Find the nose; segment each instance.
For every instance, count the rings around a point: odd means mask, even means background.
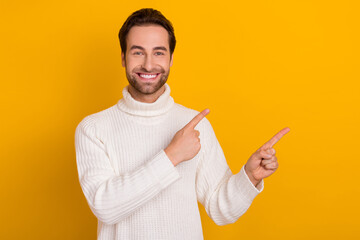
[[[148,56],[145,56],[144,60],[143,67],[146,71],[151,72],[152,69],[154,64],[153,61],[152,56],[150,55],[146,55]]]

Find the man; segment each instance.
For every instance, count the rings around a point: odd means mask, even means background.
[[[201,223],[197,201],[205,207],[207,213],[216,224],[223,225],[235,222],[248,208],[255,196],[263,190],[263,178],[270,176],[279,166],[272,146],[290,129],[285,128],[253,154],[239,173],[233,175],[227,164],[222,150],[209,121],[205,117],[209,112],[208,108],[200,113],[175,103],[170,94],[170,86],[166,83],[173,60],[173,54],[176,42],[172,25],[160,12],[152,9],[142,9],[133,13],[126,21],[119,32],[122,54],[122,64],[125,69],[129,85],[123,89],[123,98],[115,105],[107,109],[84,118],[77,127],[75,137],[77,164],[80,184],[87,201],[92,211],[98,219],[98,239],[147,239],[190,240],[203,239]]]

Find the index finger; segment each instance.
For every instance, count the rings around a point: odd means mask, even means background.
[[[188,128],[195,128],[198,123],[208,114],[210,110],[208,109],[206,109],[204,110],[194,117],[185,127]]]
[[[285,128],[280,131],[275,135],[266,143],[262,146],[265,148],[272,148],[274,144],[278,142],[284,135],[290,131],[290,128],[286,127],[288,128]]]

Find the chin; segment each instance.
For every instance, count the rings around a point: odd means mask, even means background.
[[[145,95],[150,95],[155,93],[158,91],[164,86],[165,82],[147,83],[140,83],[136,81],[129,81],[130,85],[138,92]]]
[[[164,76],[156,82],[142,82],[142,81],[137,79],[136,76],[134,77],[128,77],[128,81],[131,86],[138,92],[145,95],[150,95],[155,93],[161,89],[167,81],[167,75],[165,78]]]

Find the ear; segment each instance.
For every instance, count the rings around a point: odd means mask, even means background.
[[[174,52],[171,56],[170,63],[170,68],[173,64],[173,58]]]
[[[121,54],[122,66],[125,67],[125,54],[122,52]]]

